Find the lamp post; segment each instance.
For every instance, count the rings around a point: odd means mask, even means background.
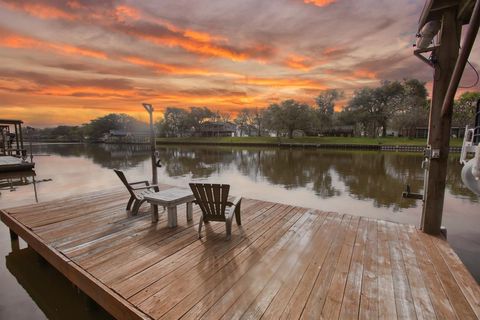
[[[156,164],[155,147],[155,136],[153,124],[153,115],[154,109],[152,105],[151,104],[143,103],[142,105],[149,114],[150,132],[151,157],[152,167],[152,184],[156,185],[157,183],[158,185],[157,168]]]

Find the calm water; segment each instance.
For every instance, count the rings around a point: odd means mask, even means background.
[[[421,192],[423,173],[420,167],[422,159],[420,154],[294,149],[273,149],[220,147],[188,147],[159,147],[164,166],[159,171],[159,182],[186,187],[189,181],[206,181],[232,184],[231,193],[242,196],[382,219],[418,225],[421,217],[421,202],[402,199],[400,194],[408,182],[415,192]],[[111,169],[118,168],[125,170],[128,177],[133,180],[150,176],[149,146],[51,144],[34,146],[36,169],[36,185],[10,186],[0,179],[0,209],[34,202],[47,200],[120,185],[120,182]],[[12,251],[7,228],[0,223],[0,248],[1,252],[0,271],[0,319],[109,319],[108,314],[90,301],[22,242],[19,250]],[[480,281],[480,200],[461,185],[458,155],[452,155],[449,164],[444,219],[444,224],[448,230],[448,240],[476,279]]]

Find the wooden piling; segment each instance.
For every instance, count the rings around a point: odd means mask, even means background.
[[[460,43],[461,25],[458,21],[456,15],[456,8],[453,7],[445,10],[442,19],[442,29],[440,37],[441,44],[437,50],[433,51],[434,67],[434,79],[431,105],[430,110],[428,144],[433,151],[439,150],[439,156],[430,157],[426,178],[425,202],[423,207],[421,228],[426,233],[435,235],[440,234],[446,181],[448,155],[452,115],[452,109],[442,117],[442,106],[456,62]]]

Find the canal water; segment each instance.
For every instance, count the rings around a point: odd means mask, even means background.
[[[184,187],[191,181],[205,181],[231,184],[231,194],[295,205],[412,224],[418,226],[421,218],[421,200],[402,199],[401,194],[406,184],[410,185],[413,192],[422,192],[423,181],[422,158],[418,153],[377,152],[297,149],[189,146],[171,147],[158,147],[163,165],[158,172],[159,182]],[[117,168],[125,170],[128,178],[134,180],[150,177],[151,171],[148,145],[136,145],[39,144],[34,146],[36,168],[35,185],[32,177],[15,178],[8,180],[0,180],[0,208],[4,208],[33,203],[122,185],[111,169]],[[0,314],[0,319],[110,319],[109,315],[75,288],[61,275],[20,240],[20,248],[12,250],[7,227],[0,222]],[[460,177],[461,167],[458,163],[459,154],[454,154],[449,158],[448,177],[443,220],[448,232],[448,241],[473,275],[480,283],[480,199],[463,187]]]

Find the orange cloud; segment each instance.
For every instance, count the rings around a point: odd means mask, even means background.
[[[89,22],[99,24],[111,30],[124,33],[158,45],[170,47],[178,47],[195,54],[204,56],[225,58],[234,61],[240,61],[251,59],[263,61],[272,54],[273,50],[270,46],[262,45],[255,45],[244,48],[238,48],[228,45],[226,38],[197,30],[187,29],[176,26],[169,22],[151,16],[147,13],[141,12],[135,7],[124,5],[112,6],[92,5],[86,6],[78,1],[72,0],[63,4],[63,9],[54,7],[44,3],[34,4],[27,2],[12,2],[8,4],[9,8],[23,11],[33,16],[44,18],[54,18]],[[136,21],[141,17],[146,19],[141,22]]]
[[[0,28],[0,46],[12,48],[21,48],[36,49],[52,51],[68,55],[78,55],[96,58],[105,59],[107,58],[107,54],[103,52],[96,50],[72,46],[71,45],[56,43],[51,43],[40,40],[34,38],[16,34],[7,34],[8,31],[2,30]]]
[[[194,30],[186,29],[183,34],[187,37],[200,42],[207,42],[205,43],[221,40],[226,40],[223,38],[218,36],[214,36],[208,33],[196,31]]]
[[[197,68],[193,68],[177,65],[160,63],[155,61],[136,56],[125,56],[120,59],[129,63],[150,68],[151,68],[160,73],[178,74],[189,75],[206,75],[204,76],[218,75],[232,77],[240,77],[240,75],[233,73],[227,73],[211,71],[206,69]]]
[[[274,78],[247,78],[247,79],[236,81],[239,83],[247,85],[264,86],[276,88],[278,87],[287,88],[297,88],[312,89],[325,90],[329,87],[317,81],[308,79],[305,80],[301,79],[296,79]]]
[[[306,71],[310,70],[313,64],[311,59],[307,57],[291,54],[293,55],[289,55],[284,61],[284,64],[290,68],[299,70]]]
[[[115,13],[117,20],[121,21],[125,21],[129,19],[136,20],[140,19],[140,12],[135,8],[125,5],[120,5],[115,8]]]
[[[121,58],[122,60],[133,64],[152,68],[159,72],[165,73],[178,74],[208,74],[209,72],[205,70],[192,68],[183,67],[169,64],[165,64],[146,59],[136,56],[126,56]]]
[[[89,98],[93,97],[98,98],[132,98],[140,96],[136,90],[130,89],[105,88],[89,86],[77,86],[73,87],[63,86],[51,86],[42,88],[34,93],[40,95],[63,96],[72,96],[78,98]]]
[[[356,81],[373,80],[377,80],[377,73],[366,68],[359,68],[354,70],[342,69],[327,69],[322,71],[325,73],[331,75],[336,78],[340,80]]]
[[[56,7],[45,4],[35,3],[3,3],[8,7],[15,10],[20,10],[25,12],[33,16],[43,19],[55,19],[72,20],[76,19],[75,15],[67,12]]]
[[[316,6],[322,7],[327,6],[337,1],[335,0],[304,0],[304,3],[307,4],[312,4]]]
[[[237,52],[231,49],[213,44],[208,42],[197,41],[192,39],[173,36],[160,37],[155,35],[137,33],[135,30],[131,30],[130,33],[140,38],[159,45],[173,47],[179,47],[187,51],[201,55],[227,58],[234,61],[240,61],[245,60],[251,55],[246,52]]]
[[[233,94],[225,96],[223,95],[215,95],[211,94],[207,96],[200,95],[196,95],[172,94],[160,94],[157,101],[160,103],[172,105],[190,106],[199,105],[209,106],[217,109],[220,105],[224,107],[228,106],[225,111],[229,111],[229,107],[233,105],[250,105],[256,103],[257,99],[254,97],[248,96],[244,94]]]
[[[368,70],[366,69],[358,69],[360,70],[356,70],[353,72],[353,76],[354,78],[367,79],[376,79],[376,73]]]

